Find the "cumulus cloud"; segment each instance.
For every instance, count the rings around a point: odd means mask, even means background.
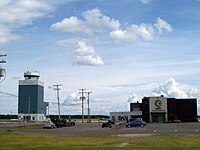
[[[188,93],[187,91],[188,96],[192,97],[196,97],[199,98],[199,105],[200,103],[200,89],[198,88],[193,88],[189,89]]]
[[[82,13],[85,19],[86,24],[91,28],[95,29],[97,30],[102,28],[103,27],[113,29],[117,29],[121,26],[120,25],[119,21],[102,14],[100,10],[96,8],[95,9],[89,10],[86,11]]]
[[[191,87],[188,86],[180,83],[175,80],[175,79],[171,77],[171,78],[168,79],[168,80],[156,87],[154,89],[152,92],[152,94],[157,95],[164,95],[165,97],[178,98],[193,98],[191,97],[198,98],[199,100],[200,96],[200,90],[199,88]]]
[[[75,53],[75,64],[80,65],[88,65],[95,66],[104,65],[104,63],[101,57],[97,55],[96,54],[95,49],[91,46],[87,44],[83,41],[80,41],[78,44],[78,49],[76,49],[74,53]]]
[[[197,88],[182,84],[178,82],[173,78],[171,78],[169,79],[163,83],[156,87],[154,89],[152,92],[153,95],[164,95],[165,97],[176,98],[197,98],[198,101],[197,102],[198,114],[200,114],[200,89],[198,88]]]
[[[172,32],[173,30],[170,24],[168,23],[164,20],[160,18],[157,18],[156,22],[153,26],[153,24],[145,24],[143,23],[139,25],[136,25],[134,24],[130,26],[128,26],[124,29],[118,29],[111,32],[110,33],[110,37],[117,41],[132,43],[133,43],[139,40],[146,41],[150,41],[154,40],[156,35],[159,34],[163,33],[164,31],[167,32]]]
[[[72,16],[68,18],[66,18],[59,22],[55,23],[51,25],[51,28],[58,31],[76,33],[74,32],[79,32],[88,34],[92,34],[94,32],[100,32],[104,30],[104,29],[108,29],[111,30],[110,35],[111,38],[117,41],[131,43],[141,40],[142,41],[151,41],[155,39],[156,35],[164,33],[172,32],[173,30],[170,24],[166,21],[158,17],[155,24],[148,24],[142,23],[138,25],[137,24],[133,24],[129,26],[127,26],[123,28],[118,20],[116,19],[111,18],[101,13],[101,11],[97,8],[94,9],[85,11],[82,14],[83,18],[82,20],[77,18],[76,16]]]
[[[134,94],[129,95],[128,100],[128,102],[132,103],[136,103],[137,101],[140,102],[141,102],[141,98],[139,98],[137,94],[133,93]]]
[[[173,30],[170,24],[168,23],[164,20],[160,18],[157,18],[156,23],[157,24],[154,24],[157,29],[158,29],[159,33],[163,33],[164,31],[168,32],[172,32]]]
[[[60,46],[64,46],[75,45],[77,43],[79,43],[77,42],[81,40],[78,38],[72,38],[70,39],[65,39],[56,41],[56,44]]]
[[[183,98],[187,98],[189,97],[187,93],[187,92],[182,89],[181,88],[181,84],[180,84],[177,82],[176,82],[174,78],[171,78],[169,79],[163,83],[156,87],[154,89],[152,92],[153,94],[158,95],[163,95],[167,97]]]
[[[148,24],[143,24],[139,25],[132,25],[123,30],[118,30],[120,29],[110,32],[110,37],[116,40],[121,41],[130,42],[134,42],[141,39],[141,40],[146,41],[152,41],[154,38],[154,32],[155,32],[152,25]]]
[[[65,97],[62,103],[61,102],[62,105],[71,106],[80,106],[82,102],[81,103],[80,96],[79,95],[75,93],[72,93],[68,95],[66,99]]]
[[[0,45],[8,43],[10,41],[18,39],[18,36],[11,33],[10,29],[4,26],[1,26],[1,23],[0,26]]]
[[[17,36],[12,33],[13,31],[13,29],[19,28],[32,23],[33,20],[44,16],[48,14],[49,12],[53,10],[53,6],[43,1],[33,0],[25,0],[27,1],[21,0],[10,0],[4,1],[6,0],[0,0],[0,44],[4,44],[10,42],[8,41],[16,40],[17,38]]]
[[[190,85],[183,84],[178,82],[172,77],[167,80],[159,85],[152,84],[155,86],[151,87],[153,90],[152,89],[151,94],[145,95],[148,96],[157,96],[164,95],[165,97],[172,98],[195,98],[200,99],[200,88],[194,87]],[[128,102],[134,102],[141,101],[144,95],[139,95],[141,94],[132,93],[128,98]]]
[[[0,9],[0,21],[1,23],[5,23],[19,25],[24,25],[32,23],[32,20],[37,19],[35,18],[41,17],[45,15],[50,11],[52,10],[52,6],[42,1],[34,0],[25,0],[27,1],[22,0],[14,1],[8,0],[10,1],[3,2],[3,4],[1,0]]]
[[[147,4],[152,0],[140,0],[142,3]]]
[[[51,25],[52,28],[59,31],[66,32],[80,32],[89,33],[91,32],[89,28],[86,26],[84,22],[80,20],[76,17],[73,16],[69,18],[66,18],[60,22],[58,22],[54,24]]]
[[[107,28],[112,29],[114,30],[119,28],[120,26],[120,25],[119,21],[102,14],[100,10],[98,8],[94,8],[96,9],[88,10],[82,13],[82,15],[84,19],[82,20],[74,16],[69,17],[71,18],[66,18],[60,22],[55,23],[51,25],[51,29],[52,28],[59,31],[66,32],[72,32],[70,33],[79,32],[91,34],[93,31],[97,32],[102,31],[103,28]]]

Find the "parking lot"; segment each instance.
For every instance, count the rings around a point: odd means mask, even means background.
[[[42,125],[40,129],[26,129],[19,132],[30,133],[53,134],[77,135],[88,134],[108,134],[112,135],[131,134],[160,134],[179,135],[200,135],[200,123],[161,123],[163,124],[151,123],[147,124],[147,126],[142,128],[143,127],[137,127],[127,128],[123,125],[115,125],[111,128],[103,128],[101,127],[101,123],[77,123],[75,127],[67,127],[52,129],[42,129]]]

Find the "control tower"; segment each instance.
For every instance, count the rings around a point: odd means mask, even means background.
[[[46,118],[46,110],[49,105],[49,103],[48,102],[44,102],[44,84],[43,82],[39,80],[40,74],[39,76],[39,72],[35,71],[28,71],[24,73],[24,76],[25,80],[19,80],[18,101],[18,117],[21,119],[28,121],[44,121]]]

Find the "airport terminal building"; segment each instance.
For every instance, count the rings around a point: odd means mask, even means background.
[[[136,102],[138,103],[130,103],[130,112],[126,113],[126,117],[121,114],[121,116],[119,116],[119,111],[118,113],[114,112],[111,112],[110,115],[111,119],[115,119],[117,121],[122,121],[119,119],[123,118],[127,118],[125,120],[140,118],[148,123],[153,122],[161,123],[166,122],[171,122],[175,120],[179,120],[182,122],[195,122],[197,118],[197,99],[195,98],[180,99],[172,98],[167,98],[162,95],[161,96],[145,97],[142,99],[142,103]],[[132,113],[134,112],[139,112],[137,113]],[[133,115],[136,114],[138,115]]]

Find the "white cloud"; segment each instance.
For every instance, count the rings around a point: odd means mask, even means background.
[[[88,45],[83,41],[80,41],[78,44],[79,48],[75,50],[75,64],[80,65],[89,65],[93,66],[104,65],[104,63],[101,57],[97,55],[96,54],[95,50],[92,46]]]
[[[96,8],[95,9],[89,10],[86,11],[82,13],[82,15],[84,19],[82,20],[74,16],[69,17],[71,18],[66,18],[60,22],[51,25],[51,29],[52,28],[59,31],[65,32],[69,32],[73,33],[76,32],[80,32],[90,34],[94,32],[100,32],[104,29],[108,29],[112,30],[110,33],[110,37],[115,40],[118,41],[124,42],[133,43],[140,40],[143,41],[150,41],[154,40],[157,34],[161,34],[164,32],[172,32],[173,30],[170,24],[168,23],[164,20],[158,17],[155,24],[147,24],[143,23],[139,25],[135,24],[133,24],[129,26],[127,26],[123,29],[119,21],[102,14],[100,10]]]
[[[182,84],[178,82],[176,82],[174,78],[171,78],[168,80],[156,87],[154,89],[152,92],[153,95],[164,95],[165,97],[176,98],[197,98],[197,104],[198,114],[200,114],[200,88],[192,87],[191,86]]]
[[[200,101],[200,89],[198,88],[193,88],[189,89],[188,93],[187,91],[188,96],[193,97],[197,97]],[[200,103],[199,102],[199,104],[200,104]]]
[[[142,95],[143,94],[134,93],[129,96],[127,102],[132,103],[136,103],[137,101],[142,102],[142,98],[145,96],[158,96],[163,95],[168,98],[197,98],[197,104],[198,114],[200,114],[200,88],[198,87],[193,87],[192,85],[184,84],[178,82],[173,78],[172,77],[165,81],[166,82],[159,84],[161,85],[151,84],[150,89],[148,87],[148,90],[153,89],[150,93]],[[143,86],[143,89],[145,89],[145,86]]]
[[[129,94],[128,101],[128,102],[132,103],[136,103],[137,101],[140,102],[141,102],[142,99],[138,97],[138,95],[134,93],[130,95]]]
[[[156,24],[152,25],[153,24],[145,24],[143,23],[139,25],[136,25],[134,24],[130,26],[128,26],[124,29],[118,29],[111,32],[110,33],[110,37],[117,41],[132,43],[133,43],[140,40],[145,41],[151,41],[155,39],[156,34],[160,33],[160,34],[164,32],[162,31],[172,32],[173,30],[170,24],[168,24],[165,20],[158,18],[157,19]]]
[[[198,93],[200,90],[200,89],[194,88],[188,88],[182,84],[178,82],[175,82],[177,81],[173,78],[171,78],[169,79],[163,83],[156,87],[154,89],[152,92],[154,95],[164,95],[165,97],[178,98],[187,98],[199,96]]]
[[[10,41],[18,39],[18,36],[11,33],[10,29],[6,27],[4,27],[0,25],[0,45],[3,44],[5,44],[9,42]]]
[[[153,25],[147,24],[142,24],[140,25],[132,25],[128,27],[124,30],[117,30],[110,32],[110,37],[118,41],[132,42],[134,42],[138,40],[148,41],[152,41],[154,38],[154,32],[155,32],[152,26]]]
[[[79,43],[77,42],[81,40],[78,38],[72,38],[70,39],[65,39],[56,41],[56,44],[60,46],[62,46],[75,45],[77,43]]]
[[[59,31],[66,32],[80,32],[89,33],[91,32],[89,28],[88,29],[84,22],[80,20],[76,17],[73,16],[69,18],[66,18],[60,22],[58,22],[54,24],[51,25],[52,28]]]
[[[79,95],[75,93],[72,93],[68,95],[66,99],[65,97],[64,100],[61,104],[63,105],[70,106],[77,106],[78,104],[78,106],[82,104],[80,103],[82,103]]]
[[[86,24],[91,28],[98,30],[102,28],[103,27],[113,29],[118,29],[120,26],[120,24],[118,20],[112,19],[110,17],[103,15],[99,9],[95,8],[96,9],[88,10],[82,13],[85,19]]]
[[[142,3],[147,4],[152,0],[140,0]]]
[[[68,32],[72,32],[72,33],[76,32],[80,32],[90,34],[94,31],[97,32],[102,31],[103,28],[117,29],[121,26],[120,25],[119,21],[111,18],[107,16],[102,14],[100,10],[96,8],[97,9],[88,10],[82,13],[84,20],[78,19],[77,17],[73,16],[69,17],[71,18],[66,18],[60,22],[58,22],[54,24],[51,25],[51,29],[52,28],[59,31]]]
[[[160,18],[157,18],[156,23],[157,24],[154,24],[157,28],[159,32],[159,33],[163,33],[164,31],[168,32],[172,32],[173,30],[170,24],[168,23],[164,20]]]
[[[0,22],[3,23],[8,23],[10,26],[11,24],[18,25],[26,25],[32,23],[32,20],[37,19],[35,18],[41,17],[47,14],[52,10],[52,6],[44,2],[36,0],[25,0],[27,1],[21,0],[10,0],[0,4]]]
[[[4,44],[10,41],[18,39],[17,38],[17,36],[12,33],[12,30],[18,28],[19,28],[32,23],[33,20],[44,16],[48,14],[49,12],[53,10],[53,9],[52,5],[49,4],[42,1],[36,0],[25,0],[27,1],[21,0],[10,0],[4,1],[6,0],[0,0],[0,44]]]
[[[113,92],[117,92],[122,89],[124,88],[119,86],[115,87],[116,86],[112,87],[100,87],[101,90],[104,90]]]

